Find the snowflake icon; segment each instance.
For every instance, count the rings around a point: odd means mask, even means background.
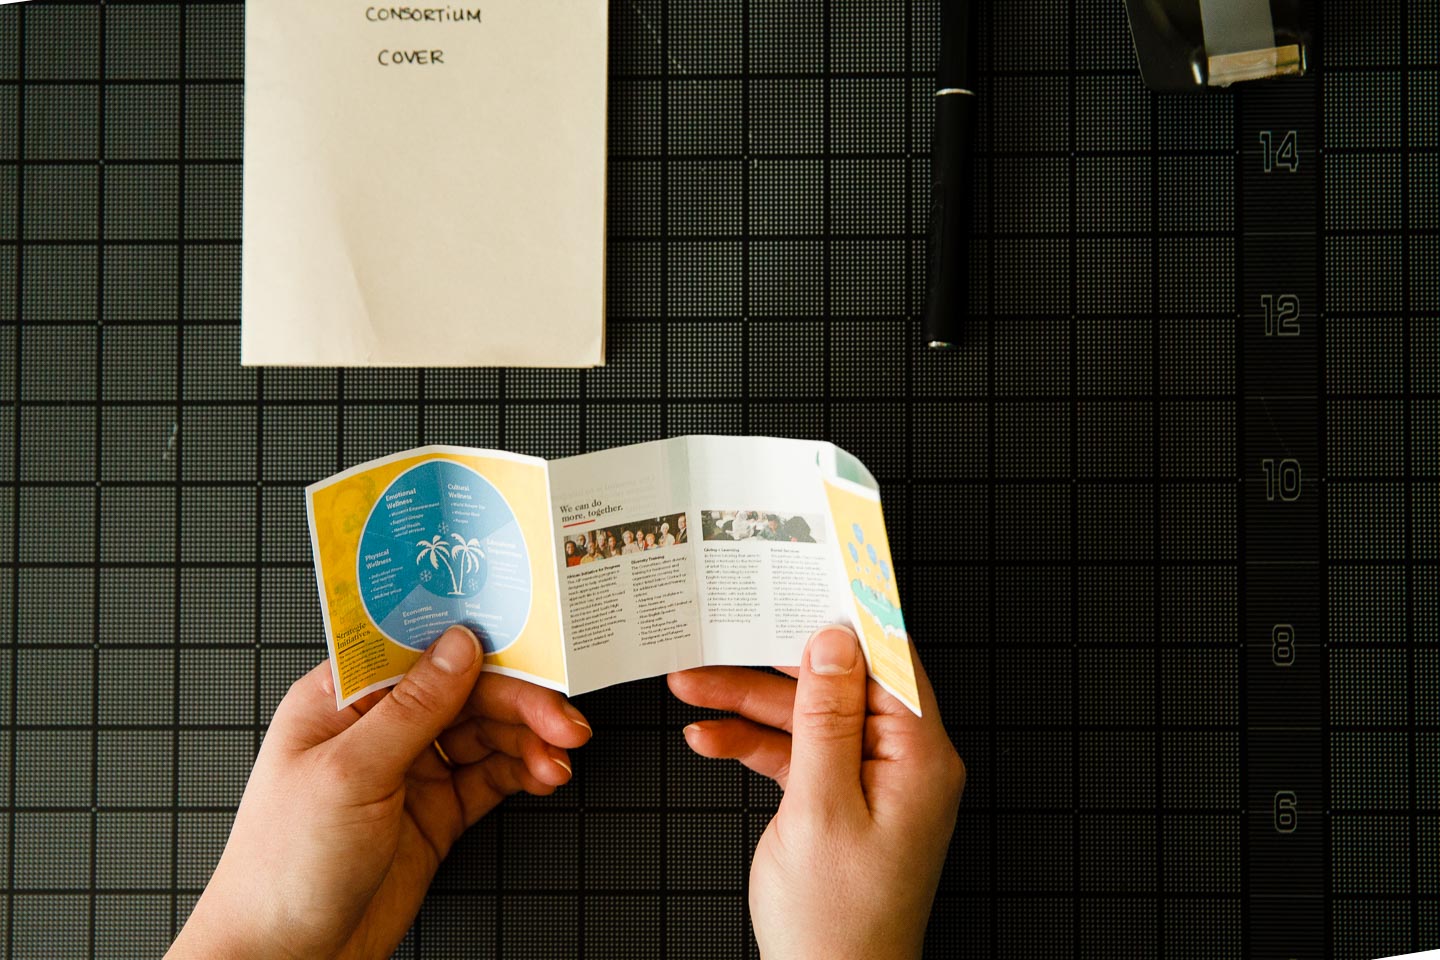
[[[422,582],[429,583],[432,578],[432,573],[428,570],[420,570],[420,578]]]
[[[443,521],[438,526],[438,533],[443,537],[447,537],[450,532],[450,529],[447,522]]]

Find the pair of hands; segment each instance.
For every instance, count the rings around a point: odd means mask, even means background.
[[[168,957],[175,958],[389,957],[407,931],[443,858],[463,831],[513,793],[550,794],[572,776],[568,753],[592,736],[584,717],[557,692],[481,670],[481,647],[467,630],[452,627],[398,684],[337,713],[330,667],[324,662],[294,684],[272,719],[219,864]],[[925,717],[917,718],[867,677],[858,644],[849,629],[831,626],[813,636],[794,679],[742,668],[712,667],[670,675],[671,689],[685,702],[739,714],[689,725],[684,733],[692,749],[706,757],[731,757],[780,783],[786,794],[757,847],[749,884],[752,921],[764,957],[917,958],[963,786],[964,770],[941,725],[932,689],[916,661]],[[437,740],[455,766],[448,766],[431,744]]]

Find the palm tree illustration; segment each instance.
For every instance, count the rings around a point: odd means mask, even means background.
[[[460,560],[459,578],[456,587],[458,592],[462,589],[466,572],[478,571],[485,556],[478,539],[472,538],[467,541],[460,533],[454,533],[453,538],[456,542],[450,549],[451,557]]]
[[[450,561],[450,546],[436,534],[430,541],[420,540],[415,545],[421,549],[416,559],[416,564],[420,563],[428,557],[432,566],[437,571],[442,563],[449,574],[452,584],[451,595],[460,595],[460,587],[455,575],[455,571]]]

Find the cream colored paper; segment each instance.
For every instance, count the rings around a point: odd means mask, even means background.
[[[360,0],[251,0],[247,1],[242,361],[245,365],[326,366],[593,366],[603,363],[607,6],[606,0],[494,0],[463,6],[377,6]]]

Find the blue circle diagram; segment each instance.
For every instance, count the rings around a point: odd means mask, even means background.
[[[527,622],[531,601],[531,568],[523,535],[511,508],[496,488],[472,469],[450,460],[431,460],[405,471],[391,483],[373,508],[362,533],[357,564],[359,592],[367,614],[389,640],[414,649],[425,649],[450,625],[461,622],[476,632],[488,654],[503,650],[516,640]]]

